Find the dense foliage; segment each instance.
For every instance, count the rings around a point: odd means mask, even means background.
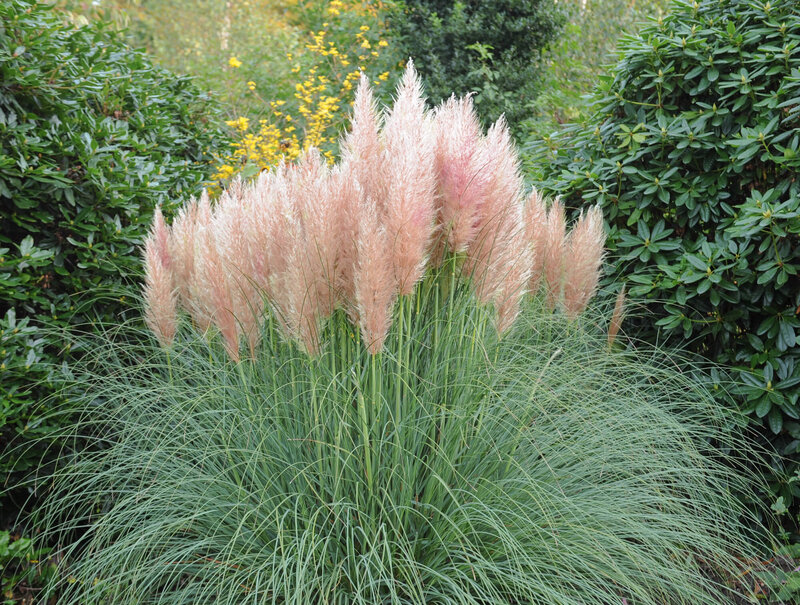
[[[610,227],[610,244],[614,251],[613,277],[628,280],[631,295],[648,299],[655,317],[642,318],[637,328],[646,339],[668,338],[686,343],[694,351],[735,368],[743,384],[734,393],[753,423],[770,436],[796,469],[800,451],[800,277],[800,184],[796,178],[800,167],[800,14],[793,0],[673,2],[671,13],[621,43],[622,55],[610,77],[602,79],[590,121],[569,127],[539,147],[538,175],[549,192],[560,195],[574,207],[600,203]],[[782,481],[775,510],[784,510],[800,493],[800,482]]]
[[[441,0],[406,0],[390,23],[402,37],[400,42],[405,55],[413,58],[426,83],[426,90],[432,102],[437,103],[454,92],[458,95],[475,92],[475,103],[483,119],[490,123],[504,113],[513,130],[528,115],[527,106],[538,91],[539,53],[557,34],[565,18],[553,2],[546,0],[497,0],[490,2],[475,0],[452,2]]]
[[[10,452],[9,442],[50,431],[54,426],[40,422],[41,400],[49,394],[74,355],[68,340],[59,334],[63,328],[102,319],[120,318],[128,307],[122,285],[140,273],[140,244],[156,204],[162,203],[168,213],[175,200],[196,192],[208,170],[207,152],[219,139],[210,117],[211,101],[188,80],[154,67],[144,54],[127,48],[119,36],[96,24],[78,28],[66,25],[41,2],[14,0],[0,4],[0,287],[0,448]],[[22,471],[37,459],[38,453],[29,451],[25,459],[2,459],[0,472]]]

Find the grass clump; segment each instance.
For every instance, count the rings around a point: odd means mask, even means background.
[[[182,327],[168,355],[140,335],[140,346],[100,343],[85,373],[85,413],[74,434],[93,437],[94,445],[53,476],[54,496],[45,510],[50,539],[72,540],[63,557],[60,603],[293,603],[392,604],[609,603],[724,603],[724,587],[707,578],[711,566],[720,577],[737,566],[734,555],[750,548],[738,520],[742,511],[730,494],[745,482],[708,443],[712,440],[734,446],[726,414],[697,386],[654,353],[610,352],[602,334],[585,315],[575,323],[545,312],[539,299],[528,301],[514,327],[499,341],[488,309],[477,304],[470,288],[452,279],[455,261],[450,259],[398,303],[384,349],[373,356],[340,310],[324,324],[321,351],[313,358],[282,339],[276,320],[265,321],[261,352],[255,358],[233,363],[223,346]]]
[[[588,210],[568,231],[563,204],[525,191],[509,129],[501,118],[484,135],[469,98],[451,99],[430,113],[414,68],[409,64],[391,109],[379,112],[366,77],[360,80],[342,161],[331,167],[316,150],[247,184],[236,182],[212,205],[207,195],[186,204],[169,227],[158,211],[145,244],[144,318],[157,339],[122,328],[124,347],[107,340],[85,348],[96,353],[82,373],[84,418],[71,434],[90,445],[51,477],[52,496],[43,512],[44,537],[64,545],[59,603],[245,603],[374,605],[619,604],[717,603],[726,589],[711,577],[727,577],[736,567],[736,554],[750,551],[734,494],[749,482],[714,445],[741,450],[729,416],[697,385],[654,355],[614,351],[585,310],[598,285],[604,235],[599,210]]]

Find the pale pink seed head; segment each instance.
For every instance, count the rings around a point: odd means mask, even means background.
[[[537,292],[541,284],[543,276],[547,238],[547,213],[545,199],[534,187],[529,194],[524,210],[524,223],[527,240],[531,250],[531,274],[528,289],[533,295]]]
[[[172,261],[169,249],[169,230],[164,219],[160,205],[157,205],[154,211],[153,220],[151,228],[151,233],[154,243],[156,251],[163,265],[171,270],[172,266]]]
[[[333,229],[337,237],[337,247],[335,265],[335,279],[337,298],[350,314],[354,308],[355,290],[354,275],[357,258],[358,227],[360,216],[360,209],[362,194],[359,184],[348,170],[337,165],[332,171],[330,184],[334,218]]]
[[[173,271],[174,285],[179,297],[179,303],[186,311],[190,311],[191,307],[190,292],[189,288],[194,276],[195,235],[198,203],[193,197],[189,202],[180,209],[172,224],[169,236],[168,247],[173,263]]]
[[[236,185],[230,194],[223,193],[216,206],[211,225],[215,243],[225,275],[227,289],[231,303],[231,311],[240,331],[246,338],[252,355],[254,355],[260,332],[262,312],[261,299],[251,275],[247,224],[246,217],[252,213],[252,197],[248,194],[249,188],[236,181]]]
[[[376,209],[365,203],[362,207],[360,214],[355,284],[356,307],[363,341],[372,355],[377,354],[382,348],[391,323],[391,312],[396,292],[392,272],[392,254],[390,242]]]
[[[333,182],[328,166],[323,163],[315,174],[310,174],[298,190],[300,211],[303,228],[301,250],[304,255],[304,270],[307,276],[305,280],[309,287],[313,289],[314,311],[322,318],[330,316],[339,302],[336,287],[336,261],[341,234],[336,230],[337,212],[337,192],[332,188]],[[317,154],[320,160],[324,162],[321,155]]]
[[[159,342],[163,347],[168,348],[173,343],[177,328],[177,296],[173,284],[172,272],[164,256],[165,246],[161,229],[166,227],[161,218],[161,227],[155,219],[150,233],[145,241],[144,255],[145,273],[145,281],[143,294],[145,307],[145,320],[148,327],[156,336]]]
[[[440,197],[440,207],[439,218],[443,235],[452,251],[464,252],[475,237],[479,215],[490,177],[480,124],[470,96],[457,99],[453,96],[436,109],[434,125],[436,143],[434,164]]]
[[[625,313],[625,301],[626,299],[625,286],[623,285],[617,296],[609,325],[607,342],[609,347],[612,347],[621,328]]]
[[[225,268],[217,246],[213,217],[209,217],[209,223],[199,227],[197,235],[196,260],[197,265],[196,278],[196,292],[193,292],[192,298],[199,307],[196,312],[208,328],[212,324],[216,326],[223,338],[226,350],[233,361],[239,361],[239,326],[235,317]]]
[[[585,310],[598,285],[604,252],[605,235],[602,212],[599,207],[595,206],[582,214],[568,236],[566,244],[567,260],[564,264],[564,276],[562,305],[566,314],[570,319],[574,319]]]
[[[553,309],[561,298],[563,287],[563,279],[566,248],[565,244],[566,234],[566,223],[565,208],[558,197],[551,205],[547,214],[547,230],[544,247],[543,270],[546,286],[546,303],[549,309]]]
[[[385,170],[383,165],[384,157],[382,145],[380,140],[381,120],[368,78],[362,74],[355,96],[351,128],[342,142],[342,167],[352,175],[359,184],[363,197],[376,207],[382,207],[386,196]]]
[[[508,239],[521,225],[523,180],[520,171],[520,165],[517,152],[504,119],[501,117],[489,130],[483,144],[487,158],[488,182],[476,225],[476,235],[467,251],[467,261],[464,266],[474,279],[482,280],[496,262],[491,259],[502,250],[513,246]]]
[[[423,275],[435,227],[436,211],[435,197],[436,181],[433,162],[435,141],[431,120],[426,111],[421,83],[413,67],[414,63],[410,61],[398,90],[396,101],[386,120],[382,135],[387,196],[384,208],[384,223],[391,246],[394,281],[401,295],[409,295]]]
[[[498,284],[494,286],[493,303],[496,313],[495,325],[498,333],[502,335],[509,330],[520,313],[521,305],[529,284],[532,260],[532,252],[524,227],[511,227],[512,231],[501,240],[508,243],[499,252],[492,271],[502,276]]]

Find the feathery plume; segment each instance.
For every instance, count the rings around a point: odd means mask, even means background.
[[[547,228],[542,266],[547,289],[546,294],[546,303],[549,309],[554,309],[561,296],[563,284],[564,258],[565,253],[566,225],[565,209],[560,199],[556,198],[547,213]]]
[[[169,235],[168,245],[170,257],[172,258],[174,285],[179,297],[179,304],[187,311],[191,310],[190,287],[194,273],[194,244],[197,216],[197,202],[193,197],[185,206],[180,209],[172,224]]]
[[[310,162],[314,164],[314,170],[301,178],[301,185],[298,191],[298,207],[303,228],[301,247],[305,257],[303,265],[304,279],[310,291],[308,295],[311,299],[316,312],[322,317],[329,316],[339,302],[336,287],[336,259],[339,248],[339,233],[335,230],[337,217],[335,204],[335,193],[331,187],[330,172],[318,150],[311,148],[306,152],[306,156],[316,156]]]
[[[522,228],[516,227],[513,232],[502,238],[504,242],[509,242],[496,262],[496,267],[494,271],[499,273],[502,277],[494,288],[492,296],[496,313],[495,326],[499,334],[505,333],[513,324],[520,312],[522,301],[526,293],[530,278],[532,259],[532,250],[529,244],[526,231]]]
[[[357,261],[357,247],[360,201],[362,197],[362,191],[356,179],[350,174],[348,170],[340,166],[332,168],[330,180],[331,203],[333,210],[333,230],[337,237],[337,248],[335,266],[335,288],[340,302],[352,317],[356,316],[353,302],[355,298],[355,291],[354,272]]]
[[[490,175],[487,165],[486,150],[483,146],[480,123],[474,109],[471,95],[458,99],[452,96],[435,111],[435,123],[436,144],[434,164],[441,197],[440,222],[450,250],[464,253],[477,234],[477,223]]]
[[[385,228],[392,248],[394,280],[401,295],[409,295],[424,273],[428,252],[434,231],[436,215],[435,199],[434,142],[432,124],[426,112],[421,83],[410,59],[399,87],[394,105],[386,119],[382,134],[384,157],[385,180],[387,187],[384,214]]]
[[[512,237],[522,224],[522,194],[523,182],[519,168],[519,159],[504,118],[502,117],[491,126],[484,141],[489,178],[485,191],[484,201],[481,205],[476,226],[476,236],[469,246],[464,269],[473,279],[478,288],[477,293],[482,302],[492,297],[493,283],[497,278],[497,271],[502,269],[502,264],[511,250],[515,250],[516,243]]]
[[[192,230],[193,239],[191,245],[192,271],[190,280],[187,285],[188,295],[185,299],[189,305],[187,309],[200,332],[206,333],[212,325],[213,306],[210,291],[206,286],[201,263],[201,239],[200,234],[201,230],[209,228],[212,215],[208,192],[204,190],[197,203],[194,213],[194,224]],[[188,248],[184,253],[190,255]]]
[[[382,207],[386,198],[386,184],[384,180],[384,157],[380,137],[381,121],[376,102],[367,76],[362,74],[357,88],[353,106],[352,125],[351,129],[342,142],[342,166],[355,177],[361,188],[364,199],[370,200],[375,207]]]
[[[252,214],[252,200],[248,189],[237,179],[229,190],[222,195],[217,203],[212,221],[212,230],[214,234],[216,247],[219,252],[231,301],[231,311],[240,330],[247,340],[251,355],[255,356],[255,349],[259,340],[262,314],[261,299],[251,275],[251,264],[249,256],[248,230],[246,217]]]
[[[363,202],[360,214],[358,245],[358,258],[355,270],[355,289],[358,318],[363,340],[370,353],[374,355],[382,349],[391,321],[391,310],[395,296],[395,289],[392,274],[392,256],[391,245],[376,209]]]
[[[625,293],[625,287],[624,284],[617,295],[608,330],[608,344],[609,348],[612,347],[621,328],[623,317],[624,319]]]
[[[177,297],[174,287],[168,245],[169,233],[159,206],[155,209],[154,217],[150,232],[145,241],[144,259],[145,273],[144,299],[145,303],[145,320],[148,327],[156,336],[162,346],[169,347],[172,343],[177,330]]]
[[[547,242],[547,211],[543,196],[534,188],[529,195],[524,210],[524,221],[526,236],[531,252],[531,272],[528,289],[533,295],[537,292],[541,284],[543,277],[545,254]]]
[[[584,311],[597,288],[604,251],[605,234],[604,230],[602,212],[598,206],[594,206],[585,213],[581,213],[580,217],[568,236],[566,247],[568,262],[564,262],[564,275],[562,304],[566,315],[573,320]]]
[[[226,350],[233,361],[239,361],[239,328],[234,314],[231,296],[228,286],[225,267],[217,246],[217,239],[214,229],[213,215],[208,221],[200,225],[197,232],[196,260],[197,266],[195,285],[198,292],[203,292],[200,296],[193,295],[193,299],[201,303],[203,307],[201,312],[217,327],[223,338]]]

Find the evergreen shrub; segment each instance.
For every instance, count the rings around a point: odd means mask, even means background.
[[[789,471],[797,471],[800,447],[800,187],[797,177],[800,166],[800,11],[793,0],[706,0],[698,2],[673,2],[669,14],[621,42],[619,60],[595,92],[592,117],[534,145],[533,172],[548,193],[560,195],[573,208],[599,203],[610,227],[609,245],[613,251],[612,279],[627,280],[632,296],[646,299],[656,319],[645,317],[635,326],[641,336],[652,341],[667,339],[687,345],[692,351],[731,367],[740,384],[733,393],[750,420],[789,458]],[[784,475],[785,460],[775,460],[778,511],[800,495],[800,484]]]
[[[54,385],[68,373],[65,365],[77,354],[60,334],[66,327],[123,316],[129,307],[123,286],[140,274],[140,245],[156,204],[161,203],[168,213],[177,197],[197,192],[207,170],[207,152],[218,139],[212,102],[188,80],[153,66],[145,55],[126,46],[120,35],[95,24],[77,28],[65,23],[46,4],[27,0],[11,0],[0,5],[0,266],[0,450],[11,451],[9,443],[57,428],[41,422],[39,401],[53,392]],[[1,458],[0,474],[24,470],[38,461],[39,451],[15,448],[15,452],[27,451],[28,455]]]

